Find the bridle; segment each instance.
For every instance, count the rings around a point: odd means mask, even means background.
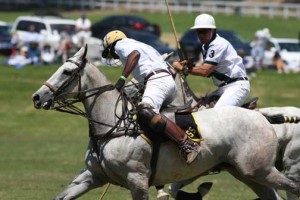
[[[58,87],[47,82],[44,83],[44,85],[48,87],[53,93],[54,98],[55,97],[59,97],[59,93],[63,93],[63,90],[71,84],[75,78],[78,78],[78,85],[79,91],[78,89],[78,94],[80,94],[81,90],[81,79],[80,72],[85,66],[87,62],[86,58],[85,60],[84,58],[81,63],[69,59],[65,61],[68,62],[75,64],[78,68],[71,74],[69,79],[67,79],[62,85]]]
[[[82,90],[81,85],[81,77],[80,72],[85,66],[88,60],[83,59],[81,63],[69,59],[65,62],[69,62],[75,64],[78,68],[72,73],[68,79],[59,86],[56,86],[46,82],[43,84],[46,86],[53,92],[53,98],[51,108],[52,109],[60,112],[64,112],[81,116],[89,120],[89,124],[95,123],[106,126],[112,128],[106,133],[105,133],[103,137],[107,137],[120,125],[122,120],[124,120],[123,117],[118,117],[118,122],[114,125],[109,124],[101,122],[94,120],[88,116],[86,112],[79,108],[74,105],[76,103],[81,102],[93,96],[100,95],[105,92],[110,91],[116,89],[112,84],[108,84],[103,86],[90,89],[86,90]],[[78,92],[68,92],[70,93],[63,92],[65,88],[69,86],[76,78],[78,81]],[[65,95],[69,95],[71,94],[76,95],[75,99],[67,100],[59,100],[61,96]],[[86,95],[85,94],[92,92],[90,93],[92,94]]]

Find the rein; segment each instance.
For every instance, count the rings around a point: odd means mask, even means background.
[[[114,89],[114,87],[112,84],[108,84],[108,85],[87,90],[83,90],[78,92],[67,93],[63,93],[56,97],[58,97],[63,95],[72,94],[78,94],[78,99],[62,101],[54,101],[54,104],[56,103],[59,105],[55,106],[53,105],[53,107],[51,109],[61,112],[63,112],[71,114],[83,116],[85,118],[89,120],[89,122],[92,122],[110,127],[114,127],[114,125],[110,125],[105,123],[94,120],[91,118],[87,116],[86,112],[79,108],[74,105],[76,103],[84,101],[84,100],[97,95],[101,95],[101,94]],[[83,94],[85,94],[89,92],[94,92],[92,91],[96,91],[93,93],[83,97]]]
[[[81,116],[87,119],[88,119],[89,122],[93,122],[102,125],[107,126],[113,128],[107,132],[105,135],[110,133],[117,127],[119,123],[115,124],[117,125],[112,125],[94,120],[88,116],[86,112],[79,108],[74,105],[75,104],[79,102],[81,102],[87,99],[96,95],[100,95],[108,91],[114,90],[116,88],[111,84],[110,84],[95,88],[86,90],[82,90],[81,87],[81,79],[80,72],[84,67],[86,65],[87,61],[86,59],[83,59],[83,62],[79,63],[75,61],[71,60],[67,60],[66,62],[70,62],[78,66],[78,69],[73,72],[70,77],[70,78],[65,81],[62,85],[58,87],[47,82],[43,84],[48,87],[53,93],[54,98],[51,107],[52,110]],[[78,92],[63,92],[64,89],[71,84],[74,79],[78,78]],[[77,99],[69,100],[58,100],[61,96],[65,96],[63,95],[75,95]],[[85,94],[90,93],[88,92],[93,92],[90,94],[85,96]]]

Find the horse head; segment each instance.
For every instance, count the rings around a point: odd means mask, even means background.
[[[55,101],[59,101],[64,100],[68,98],[75,98],[74,94],[77,92],[74,91],[79,91],[82,84],[81,77],[87,61],[86,60],[87,46],[80,49],[73,57],[68,60],[61,66],[58,69],[44,84],[39,90],[32,95],[32,99],[34,103],[34,107],[38,109],[50,109],[54,105]]]
[[[35,109],[50,109],[62,112],[65,112],[82,116],[88,119],[91,125],[93,123],[93,130],[102,130],[92,134],[100,137],[108,132],[114,131],[116,127],[121,124],[122,110],[121,111],[122,106],[118,104],[118,99],[119,93],[103,73],[95,66],[88,62],[86,58],[87,46],[80,49],[74,56],[70,58],[62,65],[54,73],[32,96]],[[74,104],[78,102],[83,103],[85,110],[83,110]],[[99,113],[106,113],[106,115],[99,115]]]

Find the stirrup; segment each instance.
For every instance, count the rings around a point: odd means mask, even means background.
[[[200,150],[200,144],[192,141],[190,139],[186,139],[183,143],[179,145],[181,155],[185,158],[187,164],[189,164],[193,162],[196,158]]]

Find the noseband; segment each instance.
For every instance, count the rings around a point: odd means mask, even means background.
[[[73,72],[70,77],[70,78],[65,81],[62,85],[58,87],[49,83],[50,82],[45,82],[44,85],[48,87],[53,94],[54,98],[57,98],[59,95],[59,93],[62,93],[64,89],[70,85],[75,78],[78,78],[78,94],[80,94],[81,88],[81,79],[80,72],[85,66],[87,62],[86,58],[85,60],[84,58],[81,63],[69,59],[65,61],[68,62],[75,64],[77,67],[78,65],[78,69]]]

